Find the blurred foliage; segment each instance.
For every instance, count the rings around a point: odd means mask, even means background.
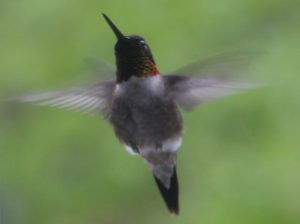
[[[114,64],[113,46],[116,40],[99,13],[106,12],[125,34],[141,34],[148,42],[162,72],[170,72],[197,59],[236,49],[264,49],[265,53],[256,63],[253,74],[259,80],[269,83],[269,87],[227,98],[208,104],[191,113],[184,113],[186,131],[184,142],[178,156],[178,168],[181,190],[181,216],[170,217],[150,174],[140,158],[129,156],[115,138],[110,126],[99,118],[48,108],[42,108],[26,105],[1,103],[0,109],[0,224],[42,224],[150,223],[199,223],[208,224],[223,223],[289,224],[300,222],[300,151],[300,96],[299,85],[300,57],[299,2],[290,0],[285,1],[233,0],[220,1],[196,0],[178,1],[163,0],[141,1],[92,0],[80,1],[58,0],[22,0],[16,1],[0,0],[0,98],[34,90],[57,88],[80,80],[86,82],[91,78],[86,75],[87,66],[84,62],[87,57],[97,57]]]

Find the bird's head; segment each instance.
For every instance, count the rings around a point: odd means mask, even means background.
[[[105,19],[113,31],[117,38],[117,42],[115,45],[115,51],[117,67],[117,81],[119,82],[128,81],[132,76],[143,77],[151,76],[155,75],[159,75],[159,72],[155,64],[150,48],[142,37],[136,35],[124,36],[121,32],[107,16],[104,13],[103,15]]]

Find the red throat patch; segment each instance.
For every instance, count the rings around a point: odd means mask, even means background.
[[[140,73],[141,75],[146,77],[149,76],[153,76],[160,75],[160,73],[155,63],[148,59],[146,59],[140,67]]]

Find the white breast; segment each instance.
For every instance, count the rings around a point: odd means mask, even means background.
[[[120,83],[121,84],[117,84],[115,92],[115,96],[121,96],[127,94],[131,94],[138,95],[136,94],[143,95],[159,95],[163,93],[164,91],[164,84],[162,79],[161,76],[157,75],[158,76],[146,77],[131,77],[129,81]]]
[[[145,84],[145,88],[149,91],[155,93],[161,93],[162,90],[163,92],[164,87],[162,78],[160,77],[162,76],[156,75],[158,76],[149,77],[144,80]]]

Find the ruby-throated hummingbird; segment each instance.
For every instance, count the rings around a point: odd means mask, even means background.
[[[179,75],[161,75],[156,65],[149,47],[142,37],[135,35],[125,36],[105,14],[102,14],[117,38],[115,52],[117,68],[115,80],[104,81],[93,85],[69,89],[61,91],[46,92],[27,96],[18,97],[17,100],[24,102],[31,102],[41,105],[50,105],[68,109],[78,110],[83,112],[100,113],[111,124],[118,139],[130,153],[141,156],[152,173],[162,196],[170,212],[175,214],[179,214],[179,191],[176,170],[176,153],[182,142],[183,128],[183,122],[179,108],[190,109],[204,102],[237,92],[250,86],[246,84],[218,79]]]

